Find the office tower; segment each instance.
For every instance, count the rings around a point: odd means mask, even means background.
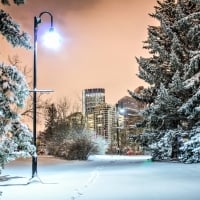
[[[84,89],[82,93],[82,106],[83,114],[86,116],[90,114],[93,114],[94,109],[97,105],[105,103],[105,89],[103,88],[93,88],[91,89]]]
[[[134,114],[138,112],[139,111],[144,109],[146,105],[145,104],[140,102],[133,98],[129,96],[125,96],[119,100],[117,104],[118,104],[119,108],[123,108],[127,113]]]
[[[141,128],[136,127],[136,124],[141,122],[143,120],[142,116],[140,112],[144,109],[146,105],[141,103],[132,97],[126,96],[118,100],[118,101],[116,105],[116,116],[124,116],[123,121],[121,121],[121,125],[119,122],[118,124],[120,128],[121,129],[117,129],[118,137],[118,147],[119,145],[121,150],[128,145],[130,145],[133,152],[135,154],[141,153],[143,151],[142,148],[139,143],[135,141],[135,139],[137,135],[142,133],[143,129]],[[120,136],[124,135],[125,137],[123,138]]]
[[[105,104],[100,104],[95,107],[93,117],[94,115],[94,129],[97,135],[101,135],[104,138],[108,140],[111,140],[111,135],[114,124],[114,111],[115,111],[113,106],[107,105],[109,104],[103,103]]]
[[[120,99],[117,103],[118,111],[121,115],[124,115],[124,125],[126,129],[126,132],[130,134],[132,131],[133,133],[133,128],[132,130],[133,125],[140,121],[141,121],[142,117],[140,113],[140,111],[144,109],[146,105],[145,104],[141,104],[140,102],[133,98],[128,96],[124,96],[124,97]]]
[[[94,88],[92,89],[87,89],[83,90],[82,95],[82,106],[83,114],[85,115],[86,119],[86,123],[88,130],[92,131],[97,135],[99,135],[108,140],[110,140],[113,125],[114,109],[113,107],[105,103],[105,89],[103,88]]]

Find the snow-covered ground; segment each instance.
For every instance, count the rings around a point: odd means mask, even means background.
[[[105,160],[110,161],[121,161],[119,160],[127,161],[125,160],[130,161],[140,161],[151,160],[151,156],[145,155],[130,156],[118,155],[90,155],[88,159],[90,161],[107,161]]]
[[[1,175],[7,177],[9,180],[0,182],[0,191],[3,192],[1,200],[59,200],[173,200],[177,199],[186,200],[199,200],[200,194],[199,188],[200,182],[200,164],[194,164],[188,165],[177,163],[156,163],[150,162],[151,156],[132,156],[108,155],[104,156],[97,155],[89,157],[88,161],[68,161],[59,159],[52,157],[38,157],[38,173],[41,181],[37,177],[29,184],[31,172],[31,159],[22,160],[18,160],[8,164]]]

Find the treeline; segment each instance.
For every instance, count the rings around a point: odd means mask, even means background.
[[[85,160],[91,154],[96,154],[105,153],[107,146],[108,146],[105,140],[99,136],[96,136],[94,132],[89,131],[86,127],[85,118],[81,112],[77,111],[71,113],[69,111],[70,107],[70,103],[65,97],[57,103],[46,103],[45,110],[45,127],[43,132],[41,132],[38,138],[38,154],[47,154],[56,156],[71,160]]]

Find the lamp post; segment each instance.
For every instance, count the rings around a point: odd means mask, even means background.
[[[121,107],[121,102],[119,106],[119,103],[120,102],[116,103],[116,110],[117,124],[117,153],[120,154],[121,153],[120,144],[119,129],[121,128],[119,122],[119,114],[123,114],[125,111],[123,107]]]
[[[119,110],[118,106],[119,106],[117,102],[116,107],[117,121],[117,152],[119,155],[120,151],[119,138]]]
[[[34,45],[33,66],[33,91],[32,89],[33,95],[33,144],[34,144],[36,148],[36,152],[32,157],[32,179],[37,176],[37,140],[36,142],[37,134],[36,136],[37,131],[36,127],[37,119],[37,92],[52,92],[52,90],[38,90],[37,87],[37,42],[38,26],[41,22],[41,18],[43,14],[48,14],[50,17],[50,27],[49,31],[52,32],[53,32],[54,28],[53,27],[53,17],[51,13],[47,11],[46,11],[39,13],[39,17],[35,16],[34,19]]]

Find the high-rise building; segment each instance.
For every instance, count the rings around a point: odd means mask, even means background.
[[[146,105],[145,104],[140,102],[133,98],[129,96],[125,96],[119,100],[117,104],[118,104],[119,108],[123,108],[123,109],[127,111],[125,112],[132,113],[137,113],[139,111],[144,109]]]
[[[139,128],[135,126],[136,124],[141,122],[143,118],[140,112],[144,109],[146,105],[129,96],[125,96],[118,101],[116,105],[116,116],[119,121],[118,116],[122,116],[125,118],[122,118],[121,125],[118,121],[119,129],[117,129],[118,136],[117,140],[121,150],[125,147],[130,146],[134,154],[140,153],[142,152],[142,148],[134,139],[138,134],[142,133],[142,128]]]
[[[103,137],[108,140],[112,139],[111,138],[111,134],[113,123],[114,112],[114,108],[111,106],[105,103],[105,89],[103,88],[95,88],[91,89],[87,89],[83,90],[82,95],[82,107],[83,113],[86,118],[86,124],[88,129],[95,132],[96,135],[99,135]]]
[[[111,135],[114,123],[114,111],[115,111],[113,106],[107,105],[109,104],[103,103],[105,104],[100,104],[95,107],[94,112],[94,128],[97,135],[101,135],[104,138],[110,141],[111,139]]]
[[[103,88],[93,88],[91,89],[84,89],[82,93],[82,106],[83,114],[86,116],[90,114],[93,114],[94,109],[97,105],[105,103],[105,89]]]
[[[124,115],[124,125],[128,134],[132,133],[133,135],[133,125],[140,121],[141,121],[142,117],[139,113],[140,111],[144,109],[146,105],[141,103],[135,99],[131,97],[127,96],[125,96],[119,100],[117,104],[119,113],[123,115]],[[134,131],[135,133],[135,128]]]

